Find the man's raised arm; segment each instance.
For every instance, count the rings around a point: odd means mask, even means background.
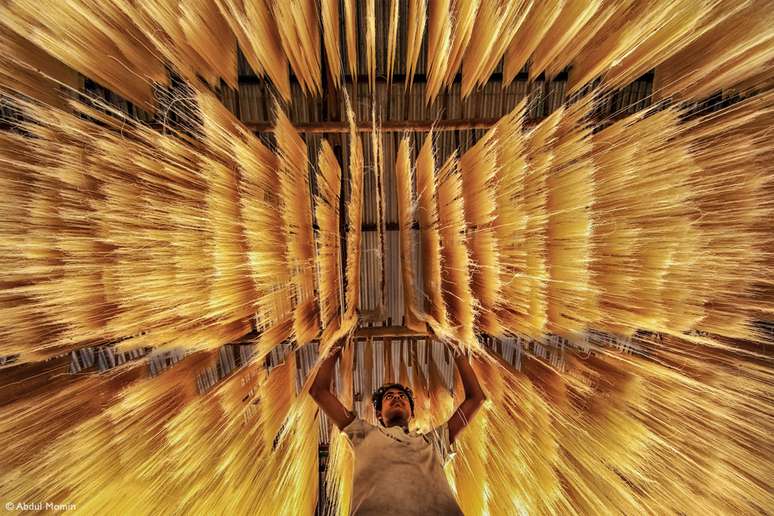
[[[466,355],[462,354],[455,354],[455,362],[461,378],[465,394],[465,399],[457,409],[448,422],[449,440],[452,444],[455,438],[473,417],[481,405],[486,400],[486,396],[480,386],[475,373],[469,363]]]
[[[318,371],[314,381],[309,391],[311,395],[322,410],[336,425],[341,430],[351,423],[355,417],[353,413],[347,410],[331,391],[331,385],[335,362],[341,353],[342,345],[344,338],[336,344],[336,350],[329,355],[322,363]]]

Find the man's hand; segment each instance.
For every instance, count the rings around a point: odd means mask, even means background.
[[[331,391],[331,384],[335,362],[340,355],[344,344],[347,340],[348,336],[354,325],[348,321],[341,326],[348,324],[347,330],[344,334],[330,349],[328,354],[324,359],[318,370],[316,377],[309,391],[311,395],[319,406],[340,430],[344,428],[352,422],[355,417],[353,413],[347,410]]]

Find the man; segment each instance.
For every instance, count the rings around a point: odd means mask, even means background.
[[[473,417],[485,398],[473,370],[462,354],[454,357],[465,391],[465,399],[447,422],[426,434],[409,431],[409,423],[414,414],[414,403],[412,390],[399,384],[384,385],[373,394],[372,400],[379,425],[372,425],[346,409],[330,390],[335,362],[342,348],[338,344],[336,349],[324,360],[309,391],[320,407],[348,438],[354,449],[354,473],[350,515],[361,516],[390,515],[399,516],[462,515],[443,471],[443,465],[454,452],[453,445],[456,437]]]

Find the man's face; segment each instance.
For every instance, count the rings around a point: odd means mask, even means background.
[[[381,415],[384,422],[401,420],[406,422],[410,419],[411,412],[409,400],[407,396],[402,390],[395,388],[390,388],[382,397]]]

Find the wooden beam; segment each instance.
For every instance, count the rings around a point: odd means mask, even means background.
[[[401,132],[405,131],[428,132],[432,129],[436,132],[478,129],[488,129],[496,124],[501,118],[486,118],[486,119],[421,121],[413,120],[405,120],[383,121],[380,128],[381,132]],[[300,133],[312,134],[331,133],[345,134],[349,132],[349,123],[338,121],[325,121],[327,122],[301,123],[293,126]],[[274,124],[269,122],[259,123],[243,122],[247,127],[256,133],[268,133],[274,131]],[[357,127],[357,131],[361,133],[368,133],[372,132],[372,126],[364,124]]]
[[[381,327],[360,327],[355,330],[354,338],[359,339],[374,339],[379,340],[387,338],[409,339],[424,338],[429,338],[432,336],[429,332],[417,332],[402,326],[383,326]],[[319,342],[319,338],[315,338],[312,342]]]
[[[427,338],[431,337],[430,332],[419,332],[409,329],[404,326],[364,326],[355,330],[355,339],[376,339],[395,338],[399,339],[418,338]],[[312,341],[317,341],[320,339],[315,339]]]
[[[395,338],[426,337],[430,336],[429,332],[418,332],[409,329],[403,326],[385,326],[381,327],[360,327],[355,332],[355,338]]]

